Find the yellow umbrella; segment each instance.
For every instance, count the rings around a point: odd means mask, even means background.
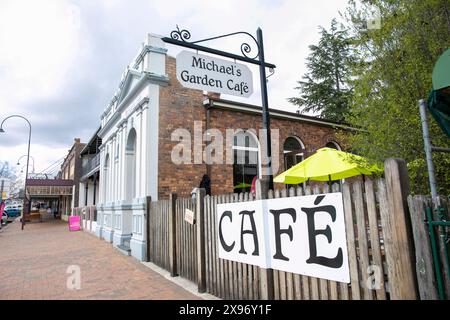
[[[274,180],[274,182],[289,184],[296,184],[301,183],[307,180],[326,181],[337,180],[363,174],[368,175],[383,171],[378,166],[374,165],[370,166],[365,158],[331,148],[320,148],[314,154],[303,161],[277,176]]]

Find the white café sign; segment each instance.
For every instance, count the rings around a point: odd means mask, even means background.
[[[214,58],[209,56],[196,54],[189,51],[181,51],[176,58],[176,72],[178,81],[185,87],[195,89],[232,95],[243,97],[249,97],[253,92],[253,79],[251,71],[247,66],[229,61]]]
[[[248,202],[217,204],[217,215],[219,258],[255,265],[265,268],[270,268],[330,280],[349,283],[350,279],[342,196],[341,192],[328,194],[261,200]]]

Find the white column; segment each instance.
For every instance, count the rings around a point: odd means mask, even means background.
[[[146,128],[145,115],[142,109],[141,109],[139,114],[140,132],[140,144],[139,165],[139,169],[140,173],[138,178],[139,188],[139,192],[137,193],[138,197],[144,197],[145,195],[145,182],[147,177],[146,173],[145,164],[145,157],[147,144],[146,141],[147,141]]]
[[[122,146],[120,152],[121,150],[121,162],[120,164],[121,168],[121,172],[120,177],[121,175],[120,188],[120,198],[121,200],[125,200],[125,194],[126,182],[125,184],[126,179],[125,175],[126,155],[125,157],[126,151],[126,141],[128,134],[127,126],[125,123],[122,129]]]
[[[136,198],[140,197],[140,191],[141,169],[141,165],[142,143],[142,125],[141,114],[139,111],[136,115],[135,119],[136,127],[136,148],[135,163],[136,167],[135,170],[136,174],[135,185],[135,194],[134,198]]]
[[[117,138],[116,142],[117,144],[116,148],[117,156],[117,163],[116,182],[116,200],[121,200],[120,190],[121,180],[121,148],[123,147],[122,140],[122,129],[118,128],[117,134]]]
[[[116,135],[113,139],[112,146],[112,153],[113,155],[111,163],[112,163],[113,178],[112,183],[112,198],[111,200],[115,202],[117,199],[117,191],[118,187],[117,178],[117,166],[116,162],[117,144],[117,137]]]

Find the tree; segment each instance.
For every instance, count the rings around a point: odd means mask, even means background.
[[[346,29],[339,25],[334,18],[331,23],[330,32],[320,26],[320,31],[321,37],[318,44],[309,46],[311,52],[307,59],[306,65],[308,72],[302,77],[303,81],[298,81],[299,86],[294,89],[300,90],[300,97],[293,97],[288,99],[288,101],[298,106],[301,112],[316,112],[321,117],[336,121],[343,121],[348,109],[348,102],[352,91],[348,81],[350,71],[349,66],[352,62],[352,50],[350,40]]]
[[[424,152],[418,103],[418,99],[426,99],[432,88],[431,76],[433,67],[437,59],[450,45],[450,13],[448,0],[377,0],[356,2],[352,0],[346,12],[347,22],[353,27],[352,34],[358,54],[357,61],[352,67],[352,73],[355,78],[351,83],[354,90],[349,113],[345,120],[355,126],[366,129],[346,136],[348,145],[355,151],[375,161],[381,161],[388,157],[399,157],[407,160],[413,193],[428,193],[428,178]],[[433,154],[437,175],[438,191],[442,194],[450,194],[450,180],[448,168],[450,163],[450,154]],[[429,116],[430,134],[434,146],[449,146],[449,140],[443,133],[433,119]],[[380,28],[365,30],[360,28],[361,22],[367,19],[374,7],[379,9],[381,21]]]
[[[8,189],[2,190],[8,192],[10,197],[15,198],[18,194],[19,190],[22,183],[21,179],[16,175],[16,168],[10,166],[8,162],[4,162],[0,161],[0,181],[2,179],[1,178],[5,178],[9,180],[6,187]],[[0,195],[0,200],[1,198],[1,193]]]
[[[7,178],[12,180],[16,178],[15,169],[14,167],[10,166],[11,165],[7,162],[0,161],[0,177]]]

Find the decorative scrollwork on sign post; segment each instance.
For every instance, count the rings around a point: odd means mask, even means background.
[[[189,31],[184,29],[180,30],[177,24],[177,30],[173,30],[170,34],[171,38],[175,40],[183,41],[184,42],[189,42],[186,40],[190,39],[191,35]]]
[[[191,42],[187,41],[192,37],[189,31],[185,29],[180,30],[177,24],[177,29],[172,31],[170,34],[171,38],[175,40],[191,43],[191,44],[195,44],[208,41],[240,34],[248,35],[254,42],[256,46],[256,53],[254,56],[250,54],[253,52],[253,47],[247,42],[243,42],[240,47],[241,53],[244,57],[254,60],[258,59],[260,50],[258,42],[253,35],[247,32],[241,31],[219,36],[209,38]]]

